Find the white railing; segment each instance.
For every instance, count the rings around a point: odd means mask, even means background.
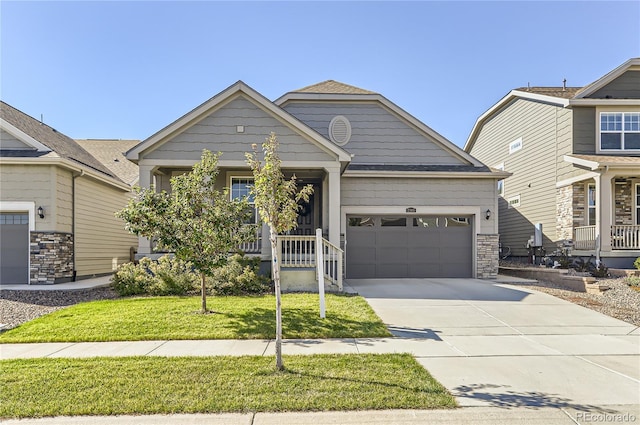
[[[342,290],[343,258],[343,252],[340,248],[321,237],[306,235],[279,235],[277,241],[277,248],[280,253],[280,268],[316,268],[317,275],[324,275],[324,280]],[[317,254],[316,248],[319,244],[322,248],[322,256],[321,269],[318,267]]]
[[[308,268],[315,267],[315,248],[316,240],[315,236],[295,235],[282,235],[277,238],[278,244],[278,251],[281,255],[280,262],[280,267],[284,268],[288,267],[293,268]]]
[[[581,227],[576,227],[574,230],[574,249],[579,250],[594,250],[596,247],[596,226],[583,226]]]
[[[640,225],[613,225],[611,228],[611,248],[615,250],[640,250]]]
[[[262,246],[262,227],[257,225],[256,233],[254,241],[244,243],[240,245],[239,249],[246,253],[260,253]]]

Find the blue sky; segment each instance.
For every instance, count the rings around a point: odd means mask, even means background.
[[[640,57],[640,1],[468,2],[455,1],[369,2],[246,2],[94,1],[42,2],[1,0],[0,7],[0,98],[37,119],[43,114],[45,122],[73,138],[101,138],[144,139],[240,79],[272,100],[289,91],[329,79],[333,79],[380,93],[459,146],[463,146],[477,117],[513,88],[524,86],[560,86],[565,77],[569,86],[585,86],[632,57]]]

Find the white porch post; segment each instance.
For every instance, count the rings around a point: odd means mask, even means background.
[[[139,165],[139,186],[142,188],[150,188],[153,181],[153,173],[154,167],[147,165]],[[138,254],[151,254],[151,241],[144,237],[138,237]]]
[[[596,229],[595,227],[597,246],[596,245],[597,259],[599,260],[599,253],[603,251],[607,252],[611,252],[611,229],[613,218],[613,211],[614,205],[613,198],[612,181],[613,175],[607,171],[595,178],[596,186]]]
[[[328,176],[328,194],[324,194],[329,201],[328,220],[328,238],[330,242],[337,246],[340,246],[340,169],[338,165],[334,168],[327,168]]]

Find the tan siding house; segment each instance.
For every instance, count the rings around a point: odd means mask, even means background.
[[[326,283],[341,288],[342,271],[347,278],[388,277],[495,277],[497,272],[497,208],[496,181],[509,174],[493,171],[379,94],[330,80],[288,93],[272,102],[242,82],[236,83],[142,142],[127,153],[127,157],[139,165],[141,186],[167,190],[169,177],[188,170],[200,158],[203,148],[220,153],[220,185],[241,191],[252,185],[252,177],[243,157],[253,144],[260,144],[273,131],[278,137],[283,169],[287,175],[295,174],[302,183],[314,185],[314,195],[303,207],[297,228],[288,235],[280,235],[280,263],[286,289],[313,289],[315,246],[323,246],[328,256],[325,272],[332,276]],[[272,256],[267,238],[259,238],[244,250],[269,262]],[[138,255],[154,256],[153,248],[148,240],[140,239]],[[323,242],[309,243],[318,228]]]
[[[465,146],[466,151],[492,167],[498,166],[513,174],[504,184],[500,205],[499,229],[501,241],[514,257],[527,257],[535,252],[526,246],[537,224],[542,223],[544,250],[536,252],[550,254],[568,246],[574,255],[594,255],[610,266],[631,267],[634,259],[640,255],[640,172],[640,90],[637,85],[640,75],[640,59],[634,58],[584,88],[550,87],[528,87],[513,90],[478,119]],[[516,140],[520,141],[514,150]]]
[[[114,213],[125,205],[132,188],[75,141],[7,104],[1,102],[0,114],[0,284],[54,284],[92,276],[112,273],[118,265],[129,260],[131,247],[136,245],[137,239],[124,230],[124,224],[115,219]],[[131,147],[130,143],[117,149],[123,151]],[[127,161],[120,152],[120,160]],[[129,166],[138,169],[133,163]]]

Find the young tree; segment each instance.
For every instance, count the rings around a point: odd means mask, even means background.
[[[201,277],[202,312],[207,313],[205,277],[213,274],[214,269],[225,264],[231,251],[238,249],[242,243],[255,239],[255,226],[246,224],[252,214],[247,199],[230,200],[228,188],[220,191],[214,187],[219,171],[217,165],[220,153],[215,155],[204,149],[200,162],[195,164],[191,172],[171,178],[171,193],[157,192],[152,188],[136,188],[136,197],[130,200],[127,206],[115,215],[125,220],[127,229],[134,234],[156,240],[159,248],[174,252],[176,257],[191,262]]]
[[[256,145],[253,145],[253,153],[246,153],[246,159],[253,172],[254,180],[254,186],[252,190],[254,201],[262,221],[269,226],[269,237],[272,254],[272,274],[274,282],[276,299],[276,367],[279,371],[284,369],[282,358],[282,319],[279,262],[280,254],[277,249],[277,235],[293,229],[297,226],[297,219],[300,199],[307,202],[314,189],[311,185],[306,185],[297,193],[295,175],[290,179],[286,180],[281,170],[281,161],[277,153],[278,141],[275,133],[271,133],[262,145],[264,165],[259,157]]]

